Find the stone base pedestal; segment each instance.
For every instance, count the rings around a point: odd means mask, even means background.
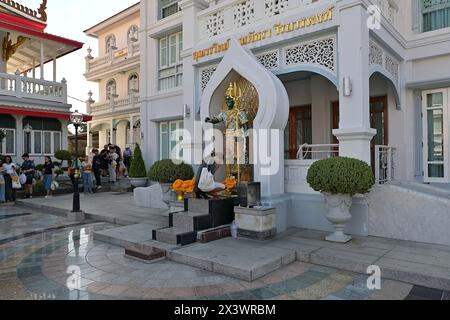
[[[83,212],[74,212],[70,211],[69,213],[68,211],[67,218],[68,220],[76,222],[84,222],[86,218],[85,217],[85,213]]]
[[[235,219],[238,230],[238,237],[246,238],[260,241],[264,241],[272,239],[276,236],[277,232],[276,223],[276,209],[268,207],[264,208],[247,208],[235,207]]]

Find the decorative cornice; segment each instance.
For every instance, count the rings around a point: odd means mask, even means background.
[[[14,9],[19,11],[31,17],[32,18],[45,22],[47,21],[47,15],[46,11],[47,7],[47,0],[42,0],[40,7],[36,10],[31,9],[23,5],[22,5],[15,1],[9,0],[0,0],[0,2],[9,6]]]

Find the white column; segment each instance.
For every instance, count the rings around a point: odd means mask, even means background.
[[[86,154],[89,155],[90,155],[92,148],[92,140],[91,127],[91,123],[88,123],[87,126],[87,139]]]
[[[340,18],[341,23],[338,30],[339,57],[340,95],[340,125],[338,130],[334,130],[333,133],[338,139],[340,143],[340,155],[355,158],[365,161],[370,164],[371,160],[371,141],[376,134],[376,130],[372,129],[370,124],[369,65],[369,30],[367,27],[367,15],[366,11],[362,5],[354,5],[354,6],[342,8]],[[353,87],[352,93],[348,96],[344,95],[343,84],[345,76],[349,78]]]
[[[135,124],[135,118],[134,116],[130,116],[130,144],[133,150],[134,150],[135,145],[136,143],[136,139],[135,135],[136,133],[136,129],[134,128]]]
[[[44,79],[44,65],[45,61],[44,50],[44,44],[42,40],[41,39],[40,46],[40,77],[43,81]]]
[[[15,153],[17,158],[21,158],[19,157],[25,152],[24,147],[24,141],[23,122],[23,116],[14,116],[16,120],[16,144]]]
[[[200,39],[199,27],[201,27],[197,18],[197,14],[208,7],[208,3],[203,0],[184,0],[180,2],[180,7],[183,12],[183,45],[184,49],[183,58],[183,73],[184,93],[184,102],[187,108],[190,112],[184,120],[184,127],[186,131],[183,147],[184,151],[184,162],[195,165],[201,164],[202,156],[202,134],[201,130],[196,130],[197,106],[200,102],[197,96],[197,88],[192,89],[192,85],[187,85],[198,83],[196,79],[198,72],[197,68],[193,66],[192,52],[194,47]],[[187,134],[188,132],[190,136],[190,140]],[[196,143],[198,139],[200,143]]]
[[[55,56],[53,59],[53,82],[56,82],[57,80],[57,61]]]
[[[117,133],[116,130],[117,130],[116,125],[116,120],[112,119],[110,123],[111,137],[111,141],[110,143],[114,145],[117,143],[116,134]]]
[[[67,150],[68,148],[68,129],[69,121],[67,120],[60,120],[60,121],[62,125],[62,150]]]

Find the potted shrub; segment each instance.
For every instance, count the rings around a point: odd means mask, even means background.
[[[130,184],[134,187],[147,187],[148,181],[147,174],[143,157],[141,149],[137,144],[133,154],[132,161],[129,173]]]
[[[72,160],[72,152],[71,152],[67,150],[60,150],[55,153],[55,158],[61,161],[60,167],[61,165],[61,168],[65,160],[68,164],[68,167],[70,167],[69,162],[70,161]]]
[[[328,211],[326,217],[333,225],[335,229],[334,233],[326,238],[327,241],[345,243],[353,239],[349,236],[344,234],[344,230],[347,222],[351,220],[352,216],[350,212],[350,207],[352,206],[353,198],[356,194],[368,194],[375,183],[375,179],[371,167],[366,163],[362,161],[354,159],[342,157],[336,157],[315,162],[311,167],[307,176],[307,182],[315,191],[320,192],[324,195]]]
[[[163,190],[164,196],[163,200],[167,203],[177,200],[177,194],[172,190],[172,186],[175,181],[180,180],[185,181],[190,180],[194,177],[194,173],[192,167],[184,163],[177,164],[170,160],[162,160],[154,163],[149,172],[148,176],[151,181],[158,183],[160,183]]]

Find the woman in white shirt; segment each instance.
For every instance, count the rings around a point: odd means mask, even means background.
[[[16,198],[17,190],[12,188],[12,177],[17,174],[16,173],[17,165],[12,162],[12,158],[10,156],[6,156],[5,158],[5,162],[3,164],[3,168],[5,173],[4,175],[6,191],[6,202],[15,202]]]

